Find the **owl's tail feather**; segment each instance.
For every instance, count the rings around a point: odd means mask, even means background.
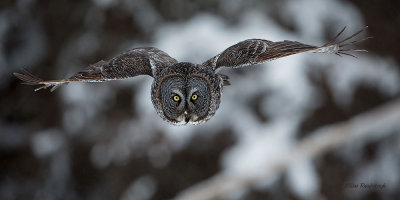
[[[13,73],[14,76],[23,81],[22,84],[31,85],[43,85],[33,90],[36,91],[37,91],[41,89],[45,89],[49,87],[53,87],[49,90],[52,92],[56,89],[62,85],[67,84],[71,81],[65,80],[57,80],[45,81],[35,76],[26,70],[25,69],[21,69],[21,73]]]
[[[334,39],[322,46],[317,48],[312,52],[321,53],[333,53],[340,56],[345,55],[357,58],[357,57],[349,53],[350,52],[367,52],[367,50],[361,49],[345,49],[344,47],[362,42],[362,41],[373,38],[374,37],[365,37],[351,41],[349,41],[361,33],[365,31],[368,27],[369,26],[365,26],[364,28],[360,30],[348,37],[338,42],[336,42],[336,41],[345,30],[347,28],[345,27],[336,35]]]

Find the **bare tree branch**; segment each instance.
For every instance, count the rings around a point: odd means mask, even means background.
[[[296,162],[314,158],[330,150],[355,139],[375,134],[381,134],[386,132],[395,131],[400,129],[400,98],[383,106],[361,114],[345,122],[335,124],[320,128],[314,132],[308,137],[304,139],[276,163],[269,163],[264,165],[264,170],[251,173],[244,175],[237,175],[229,173],[221,173],[186,190],[179,195],[175,200],[202,200],[217,199],[244,188],[248,188],[255,184],[268,179],[282,172]]]

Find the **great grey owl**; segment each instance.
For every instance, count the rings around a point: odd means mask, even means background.
[[[230,85],[228,77],[216,72],[222,67],[229,67],[233,68],[257,64],[282,57],[305,52],[330,53],[353,56],[347,52],[354,51],[366,51],[359,49],[344,49],[344,47],[368,39],[368,37],[357,40],[349,41],[354,37],[368,28],[367,27],[338,42],[334,42],[343,32],[345,28],[340,31],[332,41],[322,46],[314,46],[288,40],[277,42],[261,39],[249,39],[238,43],[228,48],[221,53],[215,56],[201,64],[196,64],[185,62],[179,62],[164,52],[156,48],[151,47],[145,48],[136,48],[121,54],[107,61],[100,61],[77,73],[71,77],[66,79],[45,81],[32,75],[22,68],[21,73],[14,73],[15,76],[23,81],[23,84],[32,85],[43,85],[34,91],[46,88],[51,87],[50,91],[53,91],[60,86],[72,82],[101,82],[119,79],[130,78],[139,75],[148,75],[154,78],[151,89],[151,94],[152,102],[157,112],[164,120],[176,125],[181,124],[196,124],[207,121],[214,115],[220,104],[221,95],[223,86]]]

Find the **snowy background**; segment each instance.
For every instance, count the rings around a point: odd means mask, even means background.
[[[102,0],[80,1],[23,0],[11,1],[0,2],[0,199],[8,200],[19,199],[115,199],[126,200],[171,199],[195,184],[221,173],[244,174],[261,170],[260,166],[277,161],[297,143],[319,128],[347,120],[400,97],[400,3],[396,1],[334,0],[218,0],[174,1],[160,0]],[[367,25],[370,27],[366,34],[375,38],[358,45],[370,52],[356,54],[357,58],[308,53],[287,57],[260,65],[237,69],[222,69],[223,73],[230,76],[231,86],[224,88],[221,107],[209,122],[195,126],[171,126],[158,117],[150,100],[151,77],[145,77],[102,83],[77,83],[62,87],[54,92],[44,91],[34,92],[32,87],[23,85],[11,74],[23,67],[45,80],[68,77],[83,68],[102,59],[108,59],[124,51],[141,46],[155,46],[178,60],[201,63],[239,41],[251,38],[261,38],[274,41],[295,40],[315,45],[323,44],[336,35],[344,26],[348,27],[344,35],[348,35]],[[282,173],[257,185],[223,197],[229,199],[263,200],[268,199],[396,199],[400,194],[400,135],[398,129],[388,127],[379,133],[353,141],[313,159],[294,164]],[[349,189],[343,185],[365,183],[386,184],[383,190]]]

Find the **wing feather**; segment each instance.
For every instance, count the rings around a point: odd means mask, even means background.
[[[53,91],[60,86],[73,82],[102,82],[112,80],[128,78],[140,75],[146,75],[153,76],[164,68],[177,63],[177,61],[164,52],[156,48],[148,47],[150,48],[136,48],[115,57],[107,61],[102,60],[88,67],[72,76],[70,78],[57,80],[47,80],[45,81],[33,75],[26,70],[22,69],[20,73],[13,73],[17,78],[23,81],[23,84],[32,85],[43,85],[40,87],[35,89],[35,91],[51,87],[51,91]]]
[[[315,46],[293,41],[286,40],[278,42],[274,42],[262,39],[251,39],[240,42],[228,48],[221,53],[211,58],[202,64],[205,67],[215,70],[223,66],[234,68],[257,64],[287,56],[305,52],[324,53],[333,53],[339,55],[343,55],[354,56],[347,51],[366,51],[361,49],[344,49],[345,46],[352,45],[370,38],[372,37],[366,37],[352,41],[348,41],[365,31],[368,27],[367,26],[346,38],[338,42],[330,42],[321,46]],[[337,35],[334,39],[335,40],[343,33],[346,27],[344,27]]]

